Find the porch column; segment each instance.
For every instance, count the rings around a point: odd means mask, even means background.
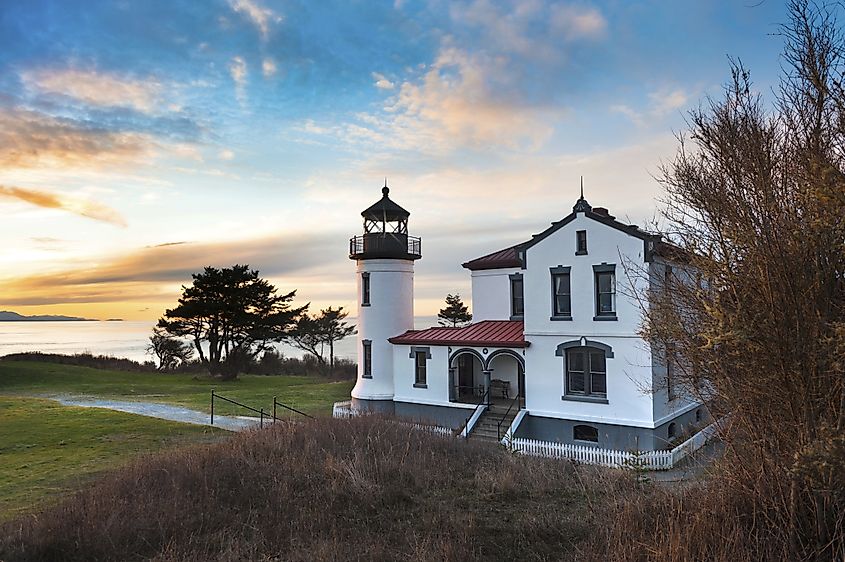
[[[457,369],[454,367],[450,367],[448,370],[448,395],[449,401],[456,401],[457,398],[456,393],[456,373]]]
[[[485,404],[490,405],[491,403],[490,391],[491,385],[491,370],[483,370],[484,383],[484,387],[486,399]]]

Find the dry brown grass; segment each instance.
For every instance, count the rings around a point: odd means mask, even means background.
[[[224,443],[196,447],[146,458],[106,477],[62,504],[13,522],[0,529],[0,560],[329,560],[352,559],[381,560],[574,560],[582,557],[582,545],[603,514],[609,499],[634,488],[631,480],[620,473],[573,467],[566,463],[511,456],[502,449],[438,437],[374,418],[344,421],[322,420],[239,435]]]

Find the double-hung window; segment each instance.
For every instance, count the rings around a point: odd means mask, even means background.
[[[427,351],[417,351],[414,352],[415,366],[415,376],[414,387],[426,387],[427,383]]]
[[[616,294],[615,271],[615,265],[602,264],[593,266],[595,278],[595,291],[596,313],[594,320],[616,320]]]
[[[575,396],[593,397],[602,399],[607,397],[606,372],[606,356],[604,350],[590,347],[579,347],[566,350],[566,395]]]
[[[570,271],[569,267],[558,266],[551,268],[552,302],[552,320],[571,320],[571,292]]]
[[[511,319],[514,320],[518,319],[521,320],[524,316],[524,301],[523,278],[522,274],[517,273],[510,276],[511,302]]]

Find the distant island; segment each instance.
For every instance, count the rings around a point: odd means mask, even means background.
[[[79,317],[75,317],[59,315],[40,315],[26,316],[10,311],[0,311],[0,322],[9,322],[26,321],[30,322],[37,321],[96,321],[98,320]]]

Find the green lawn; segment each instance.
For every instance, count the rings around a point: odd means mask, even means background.
[[[0,396],[0,520],[31,509],[72,490],[79,489],[96,473],[119,465],[137,454],[176,445],[221,439],[230,434],[226,431],[95,408],[66,407],[49,400]]]
[[[245,375],[234,381],[223,382],[193,375],[126,372],[26,361],[0,361],[0,396],[53,396],[61,394],[102,398],[170,403],[208,412],[211,388],[219,394],[257,408],[272,410],[273,396],[277,396],[279,401],[311,414],[330,415],[333,402],[348,399],[353,381],[327,382],[311,377]],[[215,405],[215,414],[248,414],[233,406],[218,401]]]

